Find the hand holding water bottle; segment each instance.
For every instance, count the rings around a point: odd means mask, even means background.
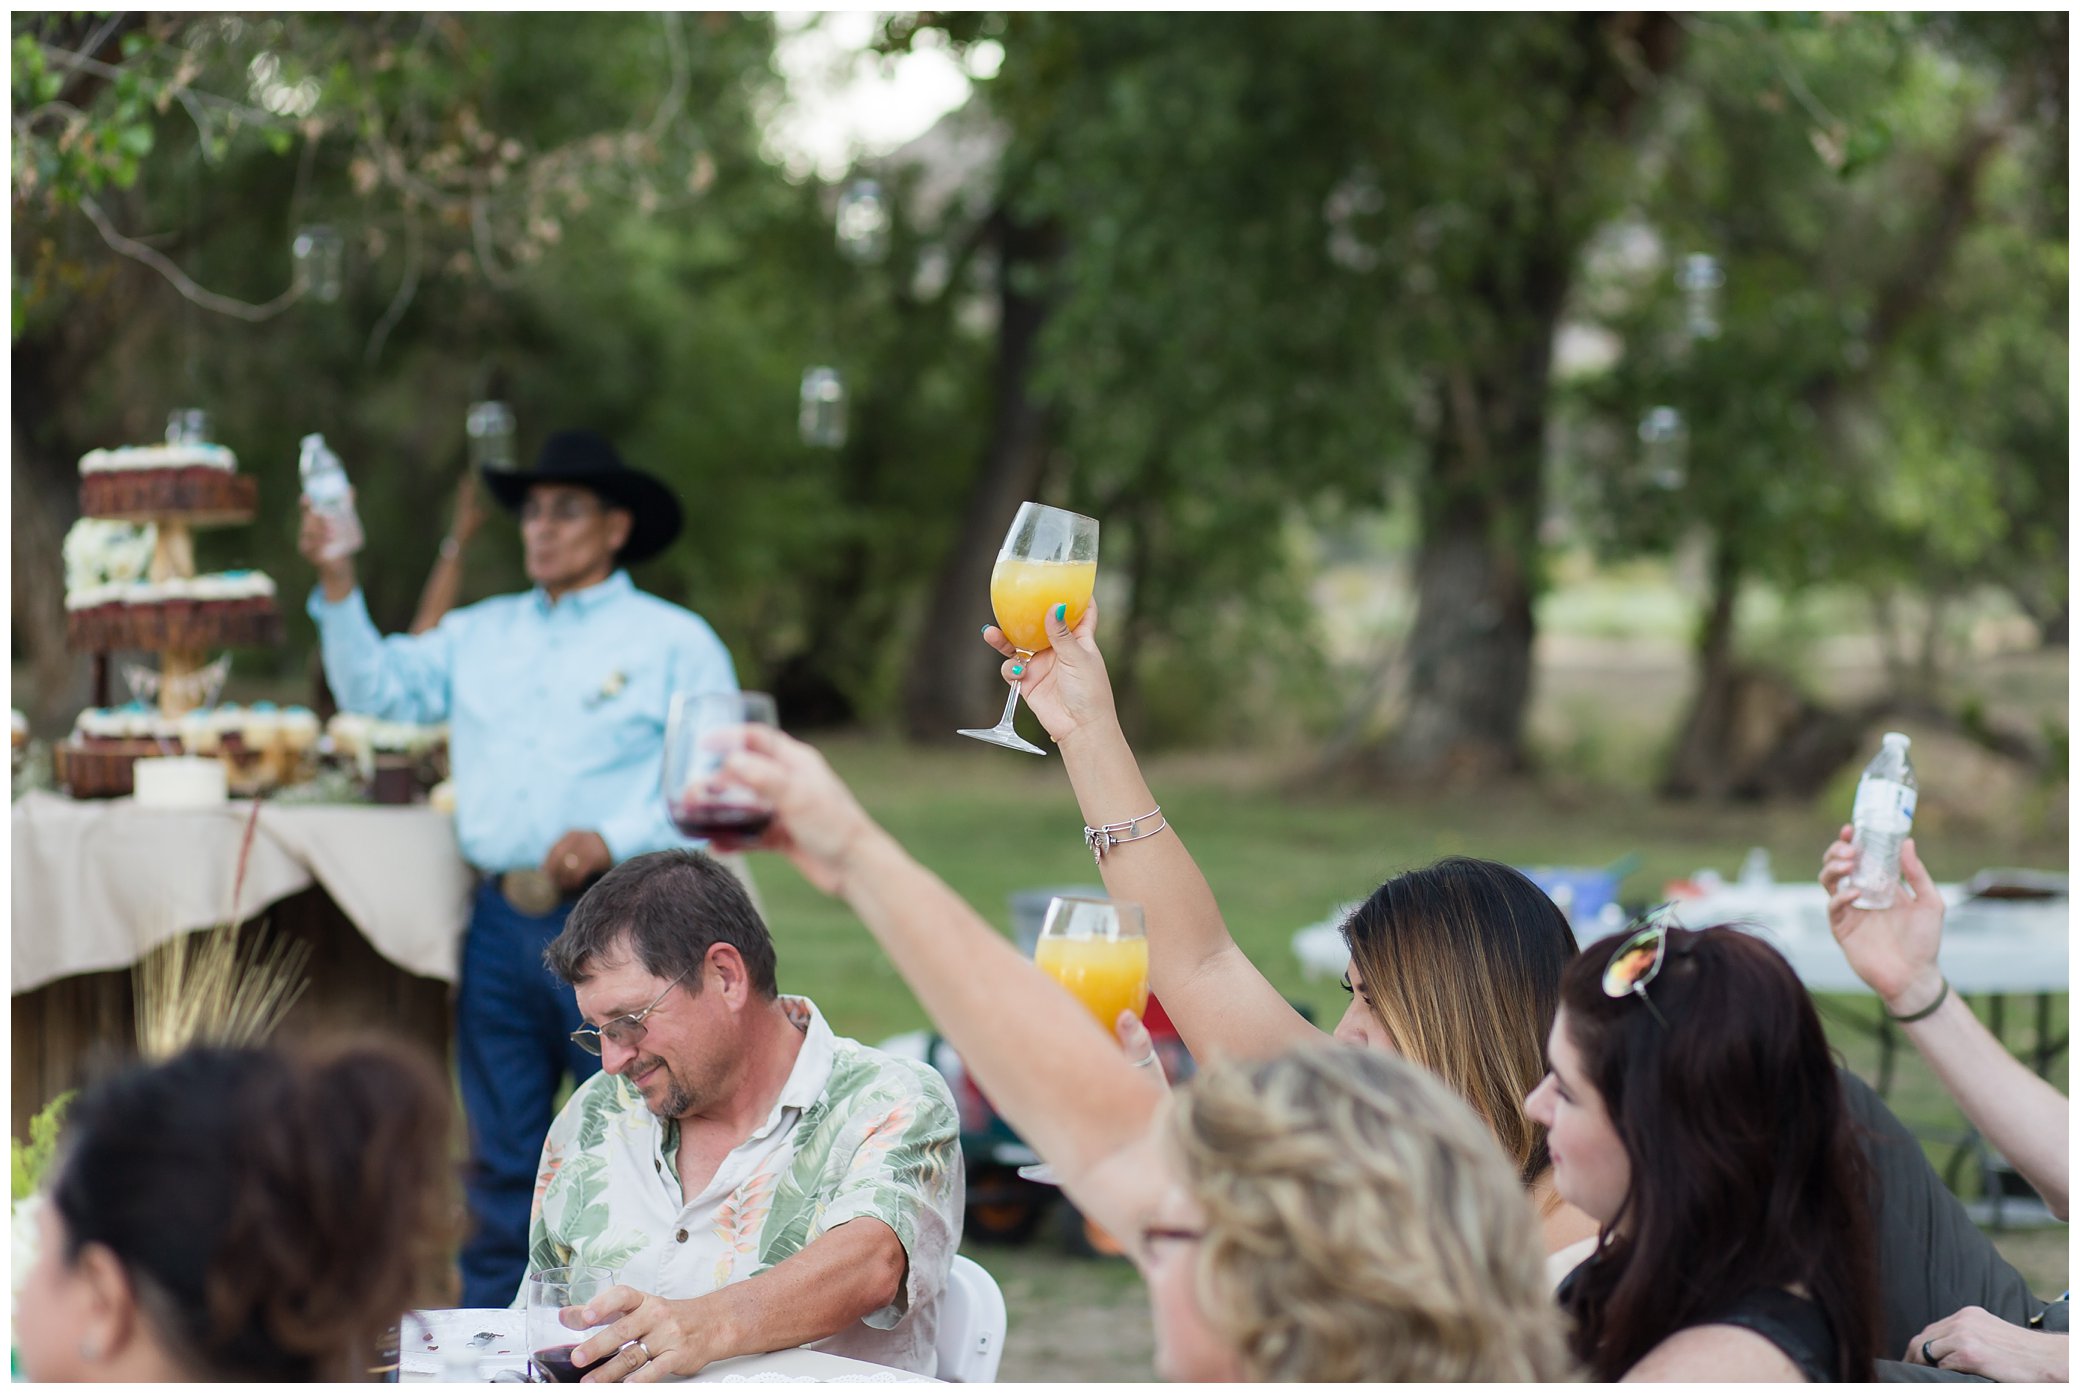
[[[303,496],[312,511],[325,523],[325,537],[317,561],[339,561],[361,549],[365,538],[353,503],[353,491],[339,456],[327,447],[322,433],[314,433],[302,437],[299,467]]]
[[[1845,825],[1824,856],[1820,879],[1829,896],[1828,923],[1854,972],[1878,994],[1893,1015],[1907,1015],[1928,1005],[1942,990],[1942,977],[1937,963],[1945,912],[1945,903],[1918,855],[1914,840],[1907,837],[1898,849],[1905,886],[1911,896],[1899,896],[1884,909],[1863,909],[1856,872],[1865,852],[1856,845],[1852,826]]]
[[[1910,738],[1900,732],[1885,733],[1880,750],[1865,768],[1858,785],[1852,816],[1853,840],[1860,853],[1854,879],[1860,894],[1855,903],[1858,909],[1873,910],[1889,908],[1899,893],[1901,847],[1911,831],[1918,785],[1908,753]]]

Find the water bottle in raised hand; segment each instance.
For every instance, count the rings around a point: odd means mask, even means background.
[[[1911,831],[1917,796],[1917,782],[1908,754],[1909,738],[1900,732],[1885,733],[1881,749],[1866,767],[1859,782],[1852,817],[1854,841],[1859,853],[1853,881],[1860,891],[1854,907],[1869,910],[1889,908],[1900,894],[1900,849]]]
[[[320,555],[322,560],[333,561],[347,557],[361,549],[365,536],[353,505],[351,486],[339,457],[328,448],[321,432],[302,437],[299,467],[303,494],[326,525],[327,541]]]

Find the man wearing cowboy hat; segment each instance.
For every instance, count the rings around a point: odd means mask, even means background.
[[[541,958],[581,891],[615,864],[646,852],[687,844],[670,824],[658,789],[665,718],[673,693],[736,690],[732,658],[698,615],[635,589],[624,567],[662,553],[680,531],[682,510],[664,483],[624,464],[609,441],[590,431],[564,431],[550,437],[531,472],[485,471],[492,496],[519,516],[530,592],[496,597],[451,611],[425,634],[381,636],[369,617],[350,558],[322,559],[327,524],[305,503],[299,549],[317,567],[319,584],[306,607],[319,629],[325,674],[343,708],[392,720],[448,724],[459,847],[481,876],[462,950],[456,1009],[458,1075],[473,1140],[468,1195],[474,1226],[461,1255],[464,1307],[504,1306],[523,1277],[537,1160],[566,1070],[582,1082],[599,1064],[568,1039],[582,1023],[572,990],[549,973]]]

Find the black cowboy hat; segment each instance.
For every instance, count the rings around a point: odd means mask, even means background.
[[[483,477],[489,491],[506,510],[518,513],[531,486],[544,483],[570,484],[591,490],[609,506],[627,510],[633,518],[629,536],[615,558],[619,564],[633,564],[660,554],[677,536],[683,523],[680,505],[670,489],[656,477],[627,466],[609,441],[591,430],[565,430],[549,436],[530,471],[484,469]]]

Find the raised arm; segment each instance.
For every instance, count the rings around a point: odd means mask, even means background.
[[[1933,1067],[1949,1093],[1977,1129],[2019,1170],[2061,1220],[2067,1218],[2069,1183],[2069,1104],[2066,1097],[2013,1056],[1948,985],[1937,966],[1945,906],[1910,837],[1902,847],[1902,879],[1911,895],[1882,910],[1860,910],[1852,904],[1859,892],[1851,879],[1857,856],[1847,826],[1825,854],[1820,881],[1829,894],[1829,924],[1853,970],[1878,994],[1886,1010]]]
[[[1076,1205],[1114,1233],[1130,1234],[1152,1209],[1163,1186],[1155,1167],[1135,1164],[1167,1091],[1150,1072],[1136,1069],[1076,1001],[1029,962],[951,890],[866,815],[817,751],[779,732],[751,727],[748,751],[734,756],[726,770],[775,806],[775,819],[760,846],[785,852],[815,886],[850,903],[998,1109],[1053,1166]]]
[[[1149,942],[1151,986],[1191,1052],[1203,1061],[1225,1056],[1264,1057],[1298,1044],[1319,1043],[1322,1034],[1295,1011],[1233,941],[1208,883],[1173,825],[1163,831],[1109,848],[1098,865],[1109,894],[1143,905]],[[1120,727],[1105,666],[1094,639],[1097,607],[1094,602],[1072,630],[1052,611],[1045,621],[1053,648],[1022,661],[1013,657],[1003,666],[1006,680],[1016,685],[1059,748],[1086,825],[1097,828],[1138,818],[1158,807]],[[985,628],[984,639],[1009,656],[1013,651],[998,628]]]
[[[388,720],[430,723],[445,720],[449,713],[449,683],[454,637],[453,621],[422,634],[382,637],[369,614],[350,558],[322,558],[326,524],[304,502],[298,548],[317,567],[319,584],[308,600],[307,612],[317,626],[327,682],[342,708]]]
[[[475,471],[466,471],[458,488],[451,528],[442,541],[433,567],[429,573],[409,633],[416,635],[430,631],[448,611],[454,608],[460,597],[465,553],[483,518],[483,508]]]

